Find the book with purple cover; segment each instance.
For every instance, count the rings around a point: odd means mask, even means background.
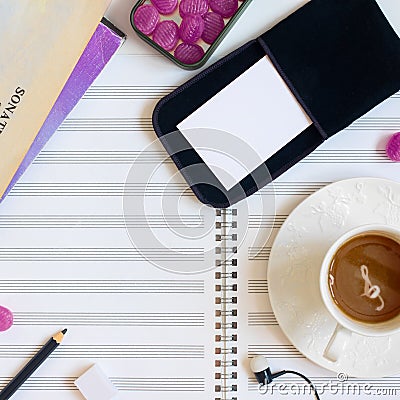
[[[81,55],[99,24],[111,0],[44,0],[40,1],[22,0],[16,1],[0,0],[0,35],[1,39],[0,78],[0,196],[2,196],[23,160]]]
[[[121,45],[125,39],[125,35],[120,30],[110,23],[107,19],[103,18],[101,22],[98,26],[78,61],[70,76],[38,133],[0,200],[1,202],[14,186],[54,133],[79,101],[93,82],[104,68]]]

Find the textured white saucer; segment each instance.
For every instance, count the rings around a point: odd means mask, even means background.
[[[323,352],[335,328],[336,323],[324,306],[319,289],[319,274],[322,261],[327,250],[341,235],[358,226],[369,224],[385,224],[400,227],[400,183],[376,178],[358,178],[337,182],[324,188],[309,197],[292,212],[280,230],[273,244],[268,266],[269,295],[274,313],[281,328],[293,345],[310,360],[332,371],[345,373],[354,377],[382,377],[400,373],[400,334],[383,337],[366,337],[354,334],[340,359],[334,363],[323,357]]]

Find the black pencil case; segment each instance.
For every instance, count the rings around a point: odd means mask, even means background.
[[[400,90],[400,40],[375,0],[312,0],[256,39],[249,42],[211,66],[161,100],[153,112],[153,124],[156,133],[200,201],[214,207],[225,208],[252,194],[276,178],[310,153],[326,140],[345,128],[380,103]],[[266,55],[270,57],[275,67],[313,123],[230,190],[226,190],[179,131],[177,125]]]

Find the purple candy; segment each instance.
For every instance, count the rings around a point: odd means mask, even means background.
[[[9,329],[13,324],[13,316],[12,312],[8,309],[4,307],[0,306],[0,331],[5,331]]]
[[[161,14],[168,15],[172,14],[176,9],[178,5],[178,0],[151,0],[151,1],[156,8]]]
[[[400,162],[400,132],[395,134],[394,134],[389,141],[386,148],[386,152],[388,156],[391,160],[396,162]]]
[[[181,43],[176,49],[174,53],[176,59],[186,64],[193,64],[201,60],[204,55],[204,51],[202,47],[196,44],[193,44]]]
[[[179,31],[180,37],[184,43],[194,44],[200,39],[203,33],[204,29],[204,20],[200,15],[192,14],[193,15],[188,15],[183,18],[180,26]]]
[[[148,35],[152,33],[156,27],[159,21],[160,17],[159,13],[155,7],[149,4],[146,4],[139,7],[136,11],[134,15],[134,22],[137,28],[144,34]]]
[[[179,27],[174,21],[170,20],[166,20],[159,23],[155,29],[153,35],[153,41],[159,45],[163,48],[168,51],[173,50],[176,46],[178,42],[179,38]]]
[[[203,33],[202,38],[206,43],[211,44],[216,40],[225,26],[224,20],[223,20],[222,16],[216,13],[210,12],[205,15],[204,20],[205,24]]]
[[[228,18],[234,15],[238,9],[238,0],[210,0],[210,6],[213,11],[219,14],[224,18]]]
[[[209,8],[209,0],[182,0],[180,3],[179,7],[179,11],[182,18],[190,14],[197,14],[203,16],[206,14]]]

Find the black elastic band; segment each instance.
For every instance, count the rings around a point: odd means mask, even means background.
[[[328,140],[328,136],[305,102],[280,65],[278,61],[274,55],[269,47],[263,39],[263,35],[256,39],[260,44],[271,61],[275,68],[290,90],[294,96],[300,104],[306,113],[313,122],[318,131],[324,140]]]

